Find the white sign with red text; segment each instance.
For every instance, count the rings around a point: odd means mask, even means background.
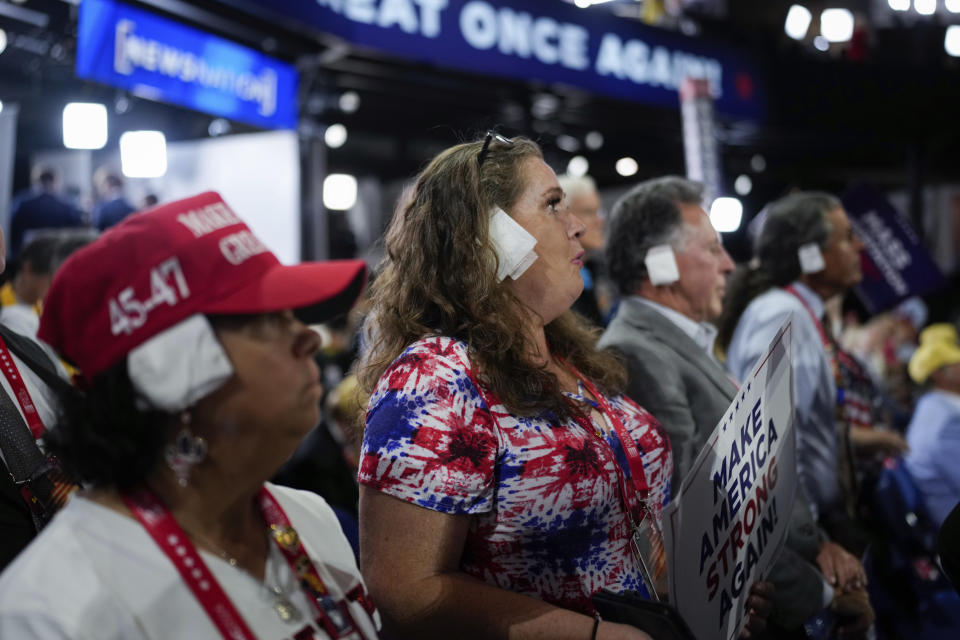
[[[786,538],[796,489],[796,463],[791,358],[791,324],[785,323],[748,380],[744,380],[736,398],[706,442],[672,502],[664,509],[663,524],[668,563],[670,598],[699,640],[731,640],[737,637],[746,621],[745,603],[752,585],[767,575]]]

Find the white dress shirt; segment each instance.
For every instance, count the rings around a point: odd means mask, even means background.
[[[796,419],[798,476],[810,499],[815,518],[842,505],[838,475],[839,445],[835,417],[837,393],[833,368],[823,345],[823,340],[810,313],[798,298],[781,288],[772,288],[754,299],[748,306],[741,317],[727,351],[727,368],[739,381],[749,378],[782,324],[792,318],[792,367]],[[801,283],[795,282],[793,287],[819,319],[824,314],[824,303],[817,294]]]

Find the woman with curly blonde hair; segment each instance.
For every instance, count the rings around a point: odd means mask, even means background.
[[[568,310],[582,290],[582,222],[566,208],[562,190],[536,144],[524,138],[507,139],[490,132],[484,141],[457,145],[439,154],[419,176],[409,201],[396,213],[386,237],[386,262],[372,292],[372,341],[360,367],[360,380],[371,394],[360,464],[361,559],[364,575],[389,626],[401,637],[645,639],[650,636],[629,626],[598,621],[591,597],[600,590],[650,592],[631,545],[631,537],[657,521],[668,497],[672,463],[668,440],[650,414],[620,394],[625,378],[623,366],[609,354],[594,351],[595,335]]]

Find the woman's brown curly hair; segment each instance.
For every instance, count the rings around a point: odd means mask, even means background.
[[[537,143],[525,138],[515,138],[511,144],[493,141],[481,166],[478,160],[482,142],[459,144],[440,153],[419,175],[409,201],[396,212],[385,237],[386,259],[370,291],[372,328],[367,332],[372,342],[357,372],[363,388],[371,394],[384,370],[411,344],[428,335],[450,336],[464,342],[485,386],[497,395],[508,410],[517,415],[533,415],[550,410],[563,417],[571,412],[554,375],[530,360],[531,347],[522,331],[528,311],[508,287],[497,281],[497,257],[488,235],[489,213],[496,205],[509,212],[526,187],[526,160],[543,158]],[[589,329],[569,310],[544,328],[552,353],[565,359],[607,393],[619,393],[625,385],[625,368],[614,355],[594,349],[599,330]]]

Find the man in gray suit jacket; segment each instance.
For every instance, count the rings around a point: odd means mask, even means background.
[[[607,260],[609,273],[620,289],[623,298],[615,316],[600,340],[600,348],[611,347],[623,353],[629,374],[627,394],[658,418],[670,437],[674,456],[673,494],[677,493],[696,456],[737,393],[737,383],[728,377],[713,353],[716,330],[711,322],[720,316],[726,276],[735,267],[701,205],[703,186],[676,176],[645,181],[626,194],[615,206],[608,229]],[[872,614],[865,590],[856,578],[838,583],[837,576],[861,576],[860,562],[837,545],[824,540],[812,517],[805,495],[797,494],[786,547],[768,579],[775,584],[771,637],[804,637],[803,623],[828,606],[840,615],[858,620],[849,630],[871,623]]]

